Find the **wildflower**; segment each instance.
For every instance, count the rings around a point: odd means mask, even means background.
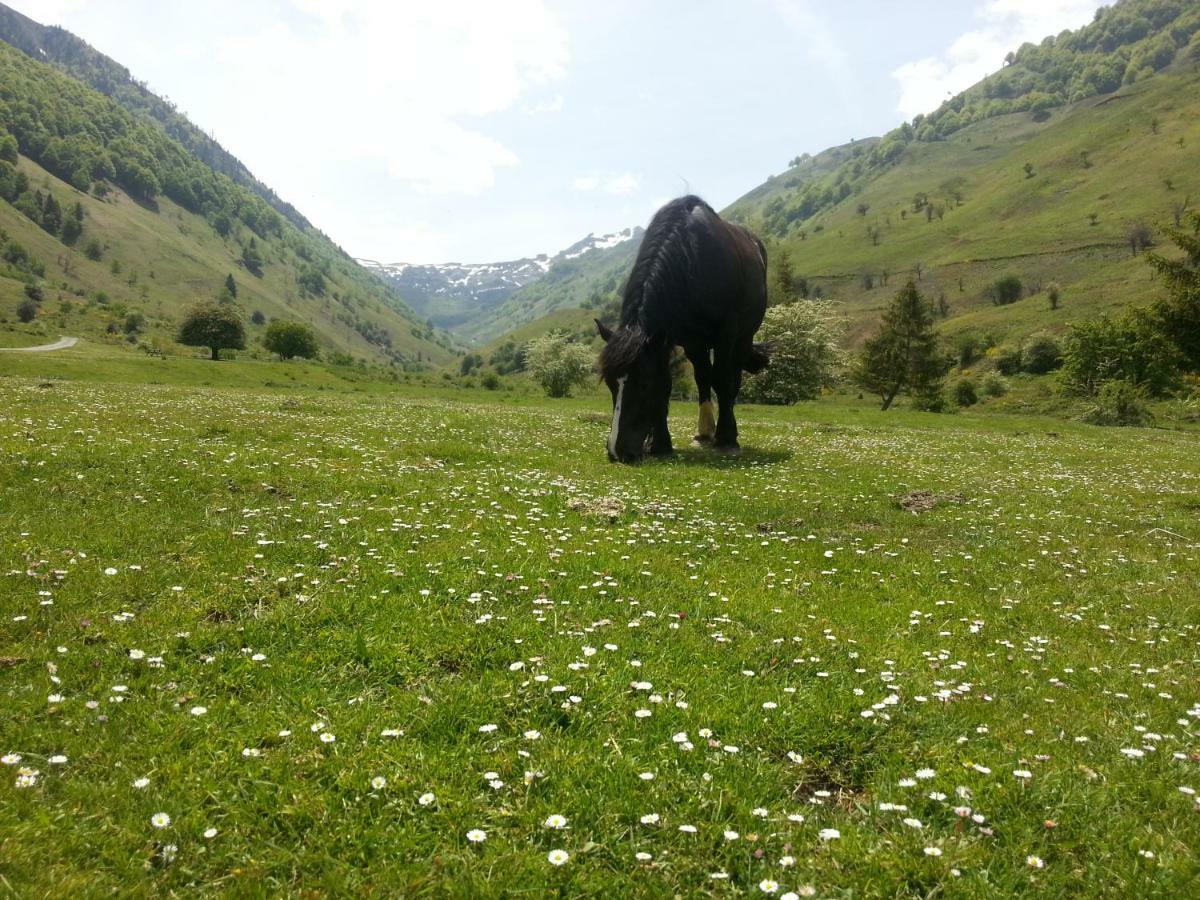
[[[734,830],[726,830],[722,833],[725,839],[731,841],[737,840],[740,836],[738,832]]]
[[[129,658],[133,660],[140,660],[144,658],[146,654],[143,650],[137,649],[129,649],[128,654]]]
[[[170,825],[171,821],[171,817],[166,812],[159,812],[151,816],[151,824],[156,828],[164,828]]]
[[[681,832],[694,834],[698,832],[696,826],[688,824],[684,824],[680,825],[678,830]]]
[[[320,736],[321,742],[326,743],[331,743],[335,742],[336,738],[334,734],[327,732],[323,732]]]
[[[535,729],[530,729],[523,732],[523,737],[528,740],[537,740],[541,738],[541,732]]]
[[[658,824],[660,820],[659,814],[655,813],[642,815],[640,819],[641,824],[647,825]]]
[[[68,757],[61,754],[51,755],[47,760],[49,764],[56,765],[62,765],[67,763]]]
[[[561,866],[569,860],[569,855],[565,850],[559,849],[554,849],[548,854],[547,858],[550,863],[555,866]]]
[[[1039,869],[1044,868],[1045,864],[1043,860],[1038,855],[1030,855],[1026,857],[1026,862],[1030,867]]]
[[[937,847],[925,847],[923,851],[925,855],[933,857],[938,857],[942,855],[942,850]]]
[[[0,763],[7,765],[15,765],[20,763],[23,757],[18,753],[9,753],[0,758]]]
[[[387,783],[386,778],[382,776],[374,776],[371,781],[371,785],[374,790],[379,790],[385,787]]]
[[[203,833],[203,838],[210,839],[214,837],[218,834],[218,830],[214,827],[208,827]]]
[[[912,828],[919,830],[923,828],[923,823],[919,819],[913,818],[906,818],[902,820],[904,824]]]
[[[430,792],[425,792],[418,799],[418,803],[422,806],[429,806],[436,802],[436,798],[434,794]]]
[[[190,714],[194,716],[201,716],[207,713],[207,708],[198,704],[190,709]]]
[[[472,829],[466,833],[467,840],[473,843],[481,843],[485,841],[487,837],[486,832],[480,829]]]
[[[842,836],[839,830],[834,828],[824,828],[818,834],[819,838],[824,841],[828,841],[838,839]]]
[[[552,814],[546,819],[544,824],[547,828],[558,829],[566,828],[567,823],[567,819],[560,814]]]
[[[936,775],[936,771],[929,768],[924,768],[917,771],[915,774],[916,779],[926,780],[934,778]]]
[[[242,756],[246,758],[258,758],[261,754],[261,750],[257,748],[251,748],[247,747],[242,749]]]
[[[497,724],[490,723],[482,725],[477,729],[481,733],[488,733],[495,732],[498,728]]]
[[[1013,771],[1014,778],[1023,779],[1030,779],[1032,776],[1032,771],[1019,769]]]
[[[635,854],[635,859],[642,862],[649,861],[653,858],[652,854],[645,852],[640,851]]]
[[[639,719],[644,718],[650,717],[652,714],[650,710],[642,708],[635,711],[634,716]]]
[[[143,789],[150,784],[150,779],[147,777],[139,777],[132,782],[132,786],[136,789]]]
[[[779,889],[779,883],[770,879],[763,879],[758,886],[763,893],[773,894]]]

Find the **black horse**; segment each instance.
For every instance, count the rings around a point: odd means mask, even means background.
[[[671,383],[670,358],[674,347],[681,346],[694,369],[700,404],[697,441],[723,451],[736,451],[739,445],[734,406],[744,372],[760,372],[768,363],[767,347],[753,343],[753,337],[762,322],[767,303],[765,246],[749,229],[723,221],[713,209],[697,196],[684,196],[663,206],[654,216],[646,232],[624,293],[619,327],[614,330],[595,322],[606,343],[600,355],[600,372],[613,394],[613,415],[607,451],[611,461],[636,462],[646,453],[665,455],[673,452],[667,419]],[[715,388],[719,402],[719,417],[714,421],[711,390]]]

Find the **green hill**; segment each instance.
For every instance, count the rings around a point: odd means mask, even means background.
[[[969,333],[984,342],[1019,342],[1034,331],[1061,331],[1071,322],[1117,307],[1147,302],[1160,289],[1130,240],[1137,231],[1151,234],[1200,202],[1200,176],[1194,162],[1200,139],[1200,5],[1173,0],[1127,0],[1101,10],[1089,26],[1015,49],[1004,68],[925,115],[882,136],[795,158],[790,166],[731,204],[722,214],[750,226],[768,241],[773,270],[784,255],[790,260],[798,293],[818,293],[834,299],[850,320],[848,336],[852,344],[874,325],[886,302],[909,276],[946,311],[940,328],[952,340]],[[506,305],[526,304],[522,314],[509,312],[514,325],[567,305],[610,307],[628,263],[600,273],[589,269],[560,280],[553,293],[517,292]],[[992,283],[1009,274],[1022,280],[1021,300],[996,307],[988,294]],[[1053,311],[1042,289],[1053,281],[1062,286],[1060,307]]]
[[[408,368],[447,362],[454,352],[447,336],[433,332],[389,289],[313,228],[300,228],[257,193],[213,169],[167,133],[162,124],[148,113],[135,113],[46,63],[38,62],[6,43],[0,43],[0,321],[0,338],[11,344],[29,343],[41,335],[66,334],[135,342],[152,349],[167,350],[185,311],[198,302],[216,300],[231,273],[237,290],[236,301],[247,319],[295,318],[312,324],[327,354]],[[41,298],[34,321],[20,324],[18,307],[30,294]],[[248,324],[251,343],[264,327]]]

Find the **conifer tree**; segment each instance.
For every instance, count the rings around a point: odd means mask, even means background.
[[[946,362],[938,347],[931,305],[910,280],[892,301],[885,313],[878,332],[866,342],[855,367],[854,378],[863,388],[882,397],[881,409],[887,410],[901,391],[922,395],[937,389],[946,370]]]

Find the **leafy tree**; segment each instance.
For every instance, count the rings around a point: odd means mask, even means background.
[[[245,332],[241,317],[233,305],[203,304],[195,307],[190,311],[180,328],[178,339],[183,345],[210,348],[212,361],[219,360],[219,351],[223,349],[243,349],[245,345]]]
[[[460,365],[460,375],[465,376],[470,375],[473,370],[483,367],[484,362],[482,356],[476,353],[468,353],[462,359]]]
[[[500,346],[489,359],[489,363],[500,376],[525,371],[526,367],[526,358],[525,349],[517,345],[510,339]]]
[[[557,398],[569,396],[574,387],[585,384],[593,368],[593,354],[584,344],[571,341],[563,332],[551,332],[529,342],[525,355],[530,374],[543,388],[548,396]]]
[[[33,321],[37,316],[40,310],[39,304],[31,298],[25,298],[18,306],[16,311],[19,321],[23,323],[28,323]]]
[[[771,365],[761,373],[748,377],[743,385],[742,396],[749,402],[786,405],[815,398],[823,388],[833,385],[836,372],[842,362],[842,354],[837,343],[844,329],[844,320],[834,314],[832,305],[825,301],[800,300],[790,304],[768,307],[758,338],[771,346]]]
[[[142,313],[134,311],[127,314],[124,320],[123,329],[126,334],[136,334],[143,330],[145,326],[145,318]]]
[[[41,286],[37,284],[26,284],[24,287],[24,292],[27,298],[40,303],[44,298],[44,292]]]
[[[258,326],[265,324],[266,318],[264,314],[259,310],[255,310],[251,316],[251,323]]]
[[[0,137],[0,160],[10,163],[15,165],[18,161],[18,154],[19,148],[16,138],[9,134],[5,134]]]
[[[1129,225],[1127,232],[1127,239],[1134,257],[1141,251],[1154,246],[1153,231],[1145,222],[1134,222]]]
[[[965,378],[958,381],[954,386],[954,399],[958,406],[967,407],[974,405],[978,402],[978,391],[974,381],[968,378]]]
[[[324,295],[326,288],[325,279],[321,271],[311,266],[306,266],[297,277],[297,283],[306,293],[318,296]],[[432,321],[427,325],[432,331]]]
[[[263,345],[269,351],[277,354],[283,360],[299,357],[310,359],[315,358],[319,351],[316,337],[311,327],[306,324],[294,321],[276,320],[268,326],[263,338]]]
[[[1047,285],[1046,291],[1051,311],[1059,308],[1061,296],[1061,286],[1056,282],[1052,282]]]
[[[937,389],[947,368],[946,359],[939,349],[933,326],[933,313],[928,301],[918,290],[911,279],[892,301],[885,313],[878,332],[867,340],[855,368],[854,377],[858,384],[881,397],[883,410],[888,409],[898,394],[904,390],[917,395],[931,393]]]
[[[1184,367],[1193,372],[1200,372],[1200,212],[1193,212],[1190,217],[1191,230],[1168,228],[1164,230],[1183,253],[1182,258],[1170,259],[1157,254],[1149,254],[1147,258],[1166,284],[1168,296],[1154,304],[1153,311],[1165,336],[1174,343],[1181,355]]]
[[[84,251],[85,255],[89,260],[98,261],[102,258],[102,246],[98,240],[93,237],[86,245]]]

